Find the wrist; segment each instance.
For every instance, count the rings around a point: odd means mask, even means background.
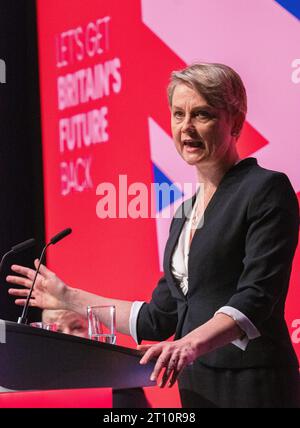
[[[204,354],[208,352],[209,352],[209,347],[206,341],[204,339],[202,334],[196,330],[194,330],[180,340],[184,340],[187,345],[192,348],[196,356],[199,357]]]
[[[79,313],[86,313],[86,309],[84,308],[82,296],[82,290],[68,286],[65,283],[65,288],[63,294],[63,301],[64,309],[67,310]]]
[[[64,284],[61,297],[61,303],[62,309],[66,310],[70,310],[71,311],[75,309],[73,309],[74,303],[74,294],[75,289],[65,284]]]

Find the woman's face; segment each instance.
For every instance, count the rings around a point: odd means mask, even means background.
[[[184,84],[180,84],[175,87],[173,95],[171,110],[171,124],[173,137],[177,151],[186,162],[191,165],[195,165],[207,160],[216,161],[221,160],[228,151],[236,148],[232,141],[233,138],[231,134],[233,125],[232,120],[227,112],[210,106],[202,96],[193,89]]]

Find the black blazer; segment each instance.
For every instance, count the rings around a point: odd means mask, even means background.
[[[178,339],[206,322],[223,306],[231,306],[239,310],[249,318],[261,333],[261,337],[251,341],[245,352],[230,344],[199,358],[199,361],[211,367],[230,368],[269,367],[298,365],[284,318],[284,310],[293,259],[298,240],[299,222],[299,210],[297,198],[288,178],[285,174],[264,169],[259,166],[255,158],[247,158],[231,168],[225,175],[207,208],[204,217],[204,226],[196,231],[190,247],[188,268],[189,286],[188,295],[184,295],[171,272],[171,258],[186,218],[178,218],[179,213],[189,212],[195,200],[195,196],[182,204],[172,220],[169,238],[166,245],[164,257],[164,273],[153,293],[151,301],[143,305],[139,313],[137,324],[138,340],[162,341],[173,335]]]

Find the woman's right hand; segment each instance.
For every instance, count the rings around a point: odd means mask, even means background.
[[[65,299],[65,295],[68,288],[64,282],[45,266],[41,264],[40,271],[37,277],[34,289],[30,300],[29,305],[34,307],[38,307],[42,309],[67,309]],[[32,284],[36,271],[26,267],[18,265],[13,265],[11,268],[13,272],[23,275],[21,276],[8,275],[6,279],[10,284],[16,284],[26,287],[22,289],[18,289],[10,288],[8,291],[9,294],[17,297],[15,303],[20,306],[24,306]],[[35,266],[37,269],[39,261],[35,260]]]

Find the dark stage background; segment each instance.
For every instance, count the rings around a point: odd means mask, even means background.
[[[6,275],[9,271],[9,265],[16,262],[30,264],[39,253],[44,240],[42,163],[40,121],[36,26],[36,19],[35,2],[31,0],[14,0],[8,1],[0,0],[0,58],[6,62],[6,84],[0,84],[0,178],[1,182],[0,201],[1,212],[0,219],[0,253],[1,257],[11,246],[34,236],[37,242],[36,247],[10,259],[5,266],[0,278],[0,318],[15,321],[21,312],[21,308],[15,306],[12,299],[7,293]],[[30,310],[30,319],[39,319],[39,312],[35,310]]]

